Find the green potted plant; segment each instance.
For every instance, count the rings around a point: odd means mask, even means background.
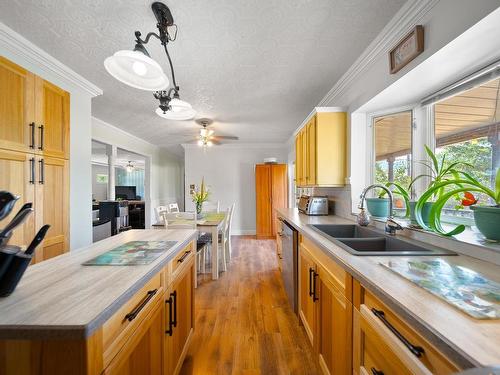
[[[192,200],[195,203],[197,216],[198,215],[200,215],[202,211],[202,206],[205,201],[208,201],[209,195],[209,191],[207,187],[206,189],[204,182],[204,178],[202,178],[200,189],[194,189],[191,194]]]
[[[496,171],[495,186],[494,191],[464,171],[459,172],[459,176],[453,180],[449,180],[434,184],[425,192],[421,196],[416,205],[416,217],[418,222],[424,229],[431,230],[443,235],[448,236],[459,234],[465,230],[465,225],[461,224],[450,231],[446,231],[441,224],[441,211],[448,200],[463,193],[462,206],[470,206],[474,213],[474,217],[476,225],[480,232],[489,240],[500,241],[500,169]],[[430,212],[429,224],[428,226],[423,222],[421,214],[421,209],[425,203],[431,196],[435,195],[439,191],[443,192],[435,202]],[[487,206],[476,205],[477,200],[471,192],[475,192],[486,195],[493,203],[493,205]]]
[[[417,220],[416,209],[417,201],[410,201],[410,217],[412,224],[417,224],[424,228],[428,227],[430,222],[430,216],[432,208],[435,202],[442,197],[445,192],[445,188],[432,188],[445,181],[453,181],[459,179],[460,168],[465,166],[472,167],[470,164],[463,162],[455,162],[448,164],[446,162],[446,154],[443,154],[440,161],[434,152],[425,144],[425,150],[431,161],[418,161],[422,164],[429,170],[429,173],[425,173],[418,176],[410,183],[412,184],[419,179],[427,176],[431,181],[427,187],[427,191],[432,189],[433,193],[431,197],[419,206],[419,217],[421,221]]]

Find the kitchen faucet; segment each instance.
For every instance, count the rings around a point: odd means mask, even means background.
[[[386,186],[378,184],[372,184],[364,189],[360,197],[361,199],[359,206],[360,212],[357,216],[357,221],[359,225],[363,226],[367,226],[370,222],[370,217],[364,206],[365,197],[368,191],[374,188],[380,188],[386,191],[389,196],[389,214],[386,221],[385,226],[385,232],[391,235],[395,235],[397,230],[401,230],[404,228],[395,221],[392,215],[393,209],[393,196],[391,190],[386,187]]]

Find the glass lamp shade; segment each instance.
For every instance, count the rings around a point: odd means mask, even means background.
[[[117,51],[113,56],[105,58],[104,65],[107,71],[116,79],[134,88],[151,91],[157,91],[166,89],[169,85],[169,80],[158,63],[148,56],[141,52],[128,50]]]
[[[178,113],[190,110],[192,110],[192,106],[188,103],[184,101],[177,98],[173,98],[170,102],[169,104],[171,108],[171,111],[174,112]]]
[[[196,113],[196,111],[191,108],[192,109],[187,109],[183,111],[173,112],[175,111],[171,110],[164,112],[159,106],[156,110],[157,115],[164,118],[172,120],[189,120],[195,117]]]

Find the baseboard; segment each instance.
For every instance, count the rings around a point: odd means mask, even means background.
[[[240,230],[236,229],[231,231],[231,235],[238,235],[236,236],[243,235],[254,235],[256,234],[256,230]]]

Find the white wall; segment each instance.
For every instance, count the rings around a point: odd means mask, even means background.
[[[101,90],[87,81],[21,36],[0,22],[0,54],[17,64],[62,88],[70,93],[70,198],[69,203],[70,215],[70,250],[92,244],[92,225],[91,202],[92,191],[91,180],[91,166],[90,162],[91,154],[91,98],[96,95],[102,94]]]
[[[182,208],[184,200],[183,192],[184,190],[184,182],[183,178],[184,170],[183,158],[173,154],[162,148],[147,142],[107,123],[99,119],[92,117],[92,127],[91,138],[100,142],[116,146],[123,149],[146,156],[145,192],[146,208],[146,226],[152,222],[156,222],[154,208],[159,205],[163,205],[173,202],[178,202]]]
[[[185,145],[185,189],[186,209],[194,211],[194,207],[189,194],[189,185],[194,184],[199,186],[203,177],[211,192],[211,201],[220,201],[222,209],[225,209],[234,202],[236,202],[235,215],[233,221],[233,228],[234,234],[255,234],[256,227],[255,192],[255,174],[254,170],[255,164],[262,163],[265,157],[276,157],[280,163],[287,163],[287,145],[264,144],[240,145],[219,145],[206,149],[193,145]]]

